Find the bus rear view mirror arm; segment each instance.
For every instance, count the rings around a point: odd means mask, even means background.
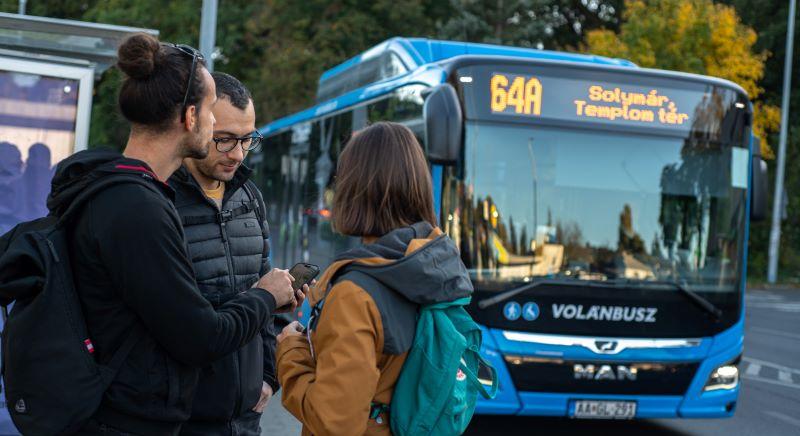
[[[768,205],[768,182],[767,165],[761,156],[760,147],[760,141],[754,137],[752,164],[751,162],[751,182],[750,193],[751,197],[750,212],[751,221],[756,222],[766,220],[769,206]]]
[[[458,96],[454,88],[449,84],[442,84],[431,89],[427,94],[423,109],[423,115],[425,122],[425,146],[429,160],[436,163],[453,165],[459,161],[463,128],[462,112]]]

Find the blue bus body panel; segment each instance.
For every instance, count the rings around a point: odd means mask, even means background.
[[[429,65],[409,74],[354,90],[343,95],[312,107],[287,117],[276,120],[259,129],[260,133],[265,136],[300,123],[306,122],[318,117],[336,112],[342,109],[377,98],[403,86],[416,83],[433,86],[443,83],[446,78],[444,70],[436,65]]]
[[[446,79],[444,71],[438,62],[464,55],[506,56],[536,60],[569,62],[624,67],[636,67],[633,63],[620,59],[615,59],[598,56],[540,50],[535,49],[483,44],[433,40],[418,38],[391,38],[321,74],[319,84],[342,73],[351,67],[389,50],[398,55],[409,69],[408,73],[371,84],[318,104],[308,109],[274,121],[260,128],[259,131],[265,136],[283,129],[381,96],[407,84],[418,83],[433,86],[443,83]]]
[[[493,401],[479,398],[476,414],[510,414],[540,416],[571,416],[574,411],[574,400],[624,400],[637,402],[636,418],[701,418],[728,417],[733,415],[739,391],[739,385],[736,389],[702,392],[712,372],[718,367],[736,359],[743,352],[743,334],[744,322],[740,321],[729,329],[713,337],[703,338],[697,347],[662,349],[629,349],[613,355],[598,354],[579,346],[568,346],[533,344],[506,339],[502,330],[483,328],[484,340],[482,353],[497,370],[499,385],[498,395]],[[701,362],[685,396],[629,395],[608,395],[569,393],[518,392],[514,387],[504,355],[543,357],[554,357],[572,360],[651,362]]]
[[[319,83],[323,83],[347,70],[353,66],[387,51],[391,51],[399,56],[411,71],[424,64],[434,63],[462,55],[489,55],[548,60],[635,67],[635,63],[625,60],[593,55],[543,50],[528,48],[476,43],[434,40],[422,38],[410,38],[396,37],[385,41],[354,57],[324,72],[319,79]]]

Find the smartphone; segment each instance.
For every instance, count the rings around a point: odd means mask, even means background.
[[[297,263],[290,269],[289,273],[294,279],[293,286],[294,290],[298,290],[302,288],[303,285],[310,284],[312,280],[316,278],[320,271],[320,268],[316,265],[305,263]]]

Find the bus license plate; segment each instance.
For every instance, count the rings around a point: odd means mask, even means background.
[[[583,419],[631,419],[635,417],[636,413],[636,402],[628,401],[576,401],[573,417]]]

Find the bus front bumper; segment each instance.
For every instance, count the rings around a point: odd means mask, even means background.
[[[636,403],[635,418],[725,418],[734,415],[741,384],[737,384],[734,388],[709,391],[704,390],[710,375],[716,368],[733,360],[741,353],[741,340],[727,341],[725,337],[712,338],[704,349],[700,351],[704,356],[697,364],[696,371],[688,387],[683,395],[640,395],[598,394],[575,392],[564,393],[523,391],[516,388],[509,368],[508,355],[519,355],[521,350],[517,347],[507,348],[495,331],[489,333],[488,328],[484,333],[483,355],[497,370],[499,388],[496,397],[490,401],[479,397],[476,414],[537,416],[574,417],[576,401],[631,401]],[[569,352],[565,350],[563,354],[568,359]],[[534,350],[530,348],[530,354],[534,355]]]

